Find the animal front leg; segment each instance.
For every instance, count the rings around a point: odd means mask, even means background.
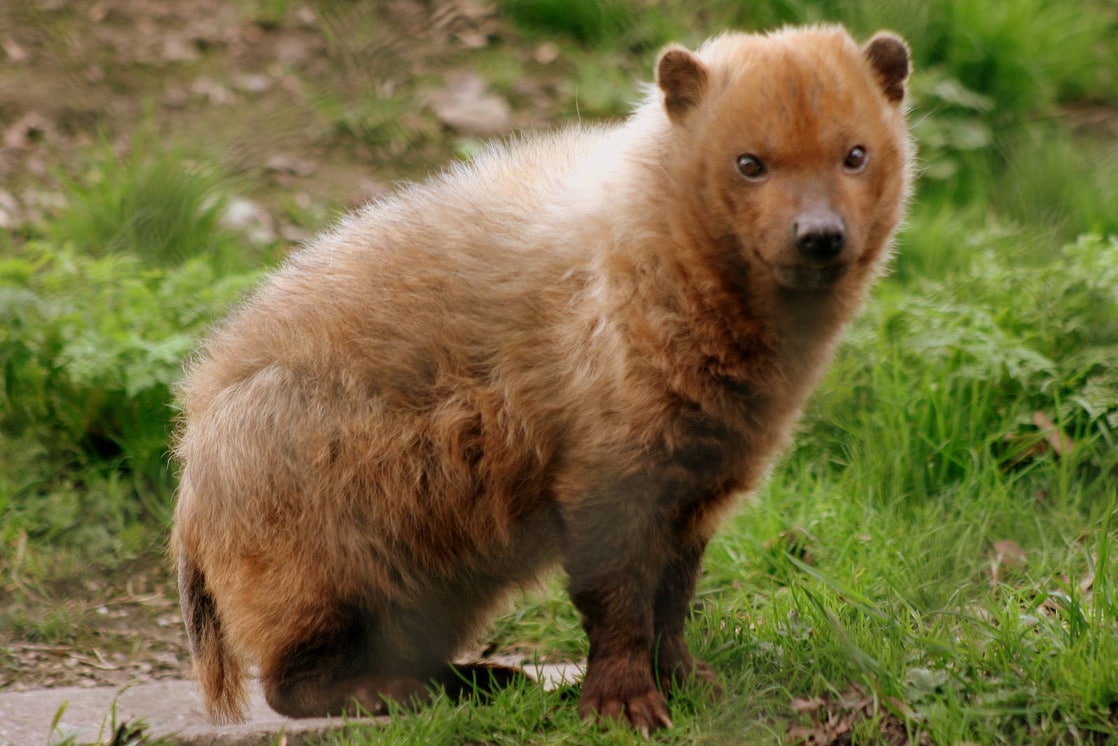
[[[653,616],[657,585],[664,567],[666,527],[664,515],[657,510],[659,484],[646,475],[589,495],[580,509],[565,515],[567,543],[564,564],[569,576],[571,598],[580,612],[590,645],[588,668],[583,684],[579,712],[584,719],[610,719],[626,721],[645,734],[671,725],[666,702],[657,687],[652,665],[655,637]]]
[[[666,563],[659,579],[654,608],[654,629],[656,640],[654,663],[659,685],[665,694],[670,693],[673,688],[692,680],[710,687],[716,697],[722,693],[720,679],[709,664],[693,657],[686,643],[684,633],[686,620],[689,615],[706,540],[697,538],[690,541],[681,536],[677,545],[678,550]]]
[[[630,572],[595,578],[572,578],[571,596],[582,616],[590,647],[587,673],[582,686],[579,714],[584,719],[600,718],[624,720],[646,735],[660,728],[672,726],[666,702],[656,685],[651,663],[654,638],[652,614],[654,577],[646,572]]]

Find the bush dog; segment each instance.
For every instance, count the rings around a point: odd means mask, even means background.
[[[885,264],[908,197],[912,157],[903,108],[910,56],[903,40],[882,31],[860,47],[838,26],[716,36],[695,52],[673,45],[661,52],[649,97],[620,125],[576,128],[493,146],[474,160],[365,206],[295,253],[210,335],[187,368],[175,449],[182,471],[172,539],[184,615],[204,700],[216,721],[242,718],[246,675],[255,668],[271,708],[292,717],[385,710],[387,702],[423,701],[431,684],[485,674],[484,667],[450,665],[507,591],[561,562],[590,644],[579,709],[583,718],[620,718],[645,733],[671,725],[666,698],[674,684],[696,679],[718,686],[714,670],[689,652],[683,633],[704,548],[735,496],[754,490],[782,446],[841,333]]]

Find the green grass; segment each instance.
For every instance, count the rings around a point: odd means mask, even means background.
[[[745,3],[717,0],[695,7],[670,2],[612,0],[608,3],[504,0],[499,5],[511,18],[536,34],[563,36],[609,49],[630,47],[636,30],[653,46],[675,38],[690,42],[721,26],[756,30],[787,24],[841,22],[862,38],[884,27],[902,33],[912,46],[918,70],[943,69],[968,88],[994,97],[998,110],[1014,115],[1062,100],[1088,98],[1115,91],[1114,66],[1118,57],[1111,40],[1118,21],[1103,0],[1073,4],[1040,0],[1008,0],[993,4],[978,4],[960,0],[900,0],[784,0],[767,3]]]
[[[575,0],[566,2],[529,0],[507,0],[502,4],[504,12],[520,25],[544,33],[558,33],[565,34],[581,42],[593,45],[617,45],[618,40],[626,36],[637,22],[638,10],[633,3],[622,0],[607,0],[600,2],[589,0]]]
[[[504,1],[498,42],[453,60],[482,74],[515,104],[533,105],[519,79],[548,76],[556,119],[619,117],[636,94],[659,44],[675,38],[694,45],[715,29],[841,19],[863,37],[878,27],[894,27],[909,39],[917,62],[911,102],[922,177],[891,277],[878,288],[811,403],[796,441],[764,489],[729,521],[709,550],[689,639],[725,678],[727,696],[716,704],[685,688],[673,701],[674,730],[654,737],[660,743],[778,743],[816,718],[851,716],[849,742],[878,743],[886,731],[943,743],[1011,744],[1096,743],[1118,735],[1118,589],[1114,549],[1118,533],[1118,341],[1118,156],[1111,129],[1082,126],[1079,110],[1118,111],[1118,20],[1105,3],[832,0],[744,3],[714,0],[698,8],[665,2],[560,3]],[[61,179],[64,205],[23,234],[0,241],[0,572],[5,590],[73,581],[92,571],[114,570],[161,547],[175,480],[165,452],[172,419],[171,388],[199,335],[259,278],[261,260],[217,220],[229,186],[218,163],[140,135],[125,157],[95,145]],[[334,140],[351,143],[388,173],[419,173],[470,149],[440,128],[418,94],[439,78],[435,62],[411,71],[373,8],[338,2],[318,6],[325,59],[332,73],[297,76]],[[351,727],[327,743],[637,743],[633,734],[578,723],[576,688],[549,693],[527,685],[506,691],[486,706],[445,701],[376,729]],[[497,617],[488,638],[500,649],[558,661],[584,658],[587,643],[556,575]],[[81,642],[83,620],[64,606],[42,613],[8,607],[0,628],[20,639]],[[242,3],[243,13],[269,27],[282,25],[298,4],[266,0]],[[1075,446],[1058,455],[1044,421],[1052,421]],[[547,41],[559,47],[557,60],[537,64],[532,52]]]
[[[115,700],[110,711],[101,723],[97,743],[91,744],[82,742],[73,734],[62,731],[59,726],[67,708],[65,703],[56,711],[49,731],[50,735],[49,742],[51,746],[173,746],[175,739],[150,736],[149,726],[143,719],[137,722],[126,718],[120,719]]]

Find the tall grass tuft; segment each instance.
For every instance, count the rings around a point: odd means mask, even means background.
[[[145,137],[137,140],[129,153],[119,157],[107,143],[78,177],[63,176],[65,205],[47,227],[47,238],[57,245],[71,244],[81,252],[94,256],[131,255],[153,266],[172,266],[194,256],[204,255],[221,262],[229,262],[237,255],[230,236],[221,227],[222,193],[220,176],[211,166],[190,160],[182,151],[158,145]]]

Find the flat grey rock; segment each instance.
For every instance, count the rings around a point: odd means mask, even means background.
[[[108,739],[117,724],[146,722],[150,735],[167,737],[184,746],[271,746],[279,734],[286,734],[288,746],[299,746],[309,737],[346,724],[384,722],[384,718],[355,719],[327,718],[292,720],[276,714],[267,706],[255,681],[252,685],[248,719],[244,724],[217,726],[207,720],[196,685],[192,681],[166,680],[125,687],[73,687],[0,693],[0,746],[44,746],[72,735],[79,743],[94,743]],[[565,684],[574,684],[581,678],[583,666],[578,664],[527,664],[522,667],[525,673],[549,690]],[[493,659],[498,664],[521,666],[520,658]],[[64,710],[53,734],[50,725],[63,705]]]
[[[484,137],[497,136],[508,132],[512,125],[511,107],[505,99],[489,90],[487,83],[481,76],[469,72],[453,75],[444,87],[428,94],[428,101],[443,124],[463,134]]]
[[[175,742],[191,746],[252,746],[272,744],[279,733],[286,733],[290,746],[301,743],[306,735],[319,733],[347,722],[336,718],[292,720],[274,713],[265,703],[258,687],[253,687],[248,721],[241,725],[214,726],[206,717],[194,682],[171,680],[141,684],[127,688],[104,687],[90,688],[72,687],[0,694],[0,746],[39,746],[58,741],[67,736],[74,736],[79,743],[95,743],[109,738],[116,724],[146,721],[151,735],[172,737]],[[49,731],[55,715],[64,704],[65,709],[53,734]],[[376,722],[352,719],[348,722]]]

